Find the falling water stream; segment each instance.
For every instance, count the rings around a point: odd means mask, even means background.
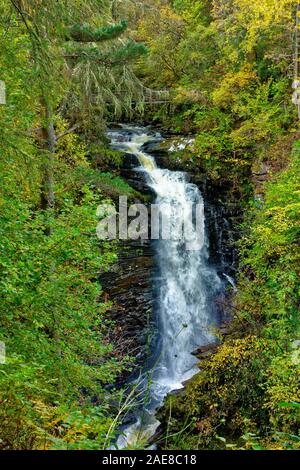
[[[109,132],[113,148],[135,155],[138,159],[148,185],[155,193],[155,202],[159,207],[163,219],[167,220],[171,228],[176,229],[183,221],[188,228],[180,238],[159,240],[155,245],[159,282],[157,282],[158,310],[158,350],[153,354],[154,364],[151,369],[146,371],[140,379],[137,387],[147,399],[143,405],[137,409],[134,423],[126,427],[118,438],[117,447],[133,446],[138,442],[146,442],[154,435],[159,423],[155,416],[155,412],[162,404],[165,397],[169,392],[182,388],[184,382],[198,372],[197,359],[192,353],[199,347],[214,341],[213,329],[216,322],[212,299],[220,292],[222,283],[213,267],[209,265],[208,239],[205,230],[204,202],[200,191],[196,185],[189,183],[186,173],[157,168],[155,158],[141,150],[146,142],[161,140],[161,136],[146,128],[130,126],[124,126],[120,129]],[[195,206],[197,210],[197,224],[195,220]]]

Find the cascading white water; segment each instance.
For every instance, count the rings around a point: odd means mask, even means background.
[[[158,266],[160,274],[157,287],[158,293],[158,327],[160,339],[160,346],[154,366],[140,381],[139,387],[147,391],[147,401],[137,413],[136,422],[126,428],[116,444],[119,449],[133,444],[137,441],[147,441],[154,433],[159,424],[155,417],[155,410],[161,405],[164,398],[170,391],[182,388],[182,383],[191,377],[198,371],[196,358],[191,353],[200,346],[213,341],[214,316],[210,300],[221,289],[221,282],[215,270],[208,265],[208,246],[205,230],[204,205],[201,193],[196,186],[188,182],[185,173],[157,168],[154,158],[142,151],[143,143],[159,139],[144,128],[125,126],[122,131],[111,131],[109,135],[114,147],[137,156],[148,183],[156,195],[156,203],[159,207],[163,219],[168,221],[170,227],[175,229],[185,222],[188,229],[181,238],[160,240],[156,243]],[[197,207],[198,223],[191,223],[193,207]],[[191,245],[196,241],[195,249],[191,249]]]

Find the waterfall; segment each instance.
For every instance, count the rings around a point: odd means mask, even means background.
[[[159,207],[163,219],[168,222],[169,227],[176,230],[184,222],[188,229],[182,236],[171,239],[158,240],[155,244],[159,274],[157,285],[158,297],[158,315],[159,346],[152,369],[143,376],[138,386],[146,391],[148,399],[141,409],[137,411],[135,423],[127,427],[119,438],[117,443],[118,449],[142,440],[147,441],[154,433],[159,424],[155,417],[155,411],[162,403],[165,396],[170,392],[183,387],[183,382],[192,377],[198,370],[196,357],[191,354],[200,346],[214,341],[213,329],[215,322],[212,300],[220,291],[222,284],[214,268],[208,265],[208,240],[205,233],[204,202],[200,191],[196,185],[189,183],[185,173],[158,168],[153,157],[142,151],[143,143],[160,139],[160,135],[154,135],[146,128],[126,126],[121,130],[109,132],[113,147],[135,155],[138,159],[148,185],[154,192],[156,196],[155,204]],[[197,225],[194,211],[197,207]],[[189,245],[197,242],[194,248]]]

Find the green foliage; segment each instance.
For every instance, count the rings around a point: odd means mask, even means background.
[[[116,243],[98,241],[96,237],[96,208],[101,202],[115,200],[121,194],[130,198],[141,197],[117,174],[122,161],[120,153],[108,149],[101,138],[106,120],[118,116],[139,116],[144,108],[145,85],[171,90],[171,103],[149,108],[147,116],[175,131],[195,134],[195,148],[188,155],[189,167],[220,183],[231,184],[233,193],[249,195],[250,175],[264,163],[269,167],[269,182],[255,190],[261,196],[250,202],[239,247],[241,257],[238,292],[233,301],[234,317],[230,334],[214,355],[201,362],[201,372],[188,385],[183,394],[169,397],[160,418],[166,424],[167,435],[162,444],[166,448],[199,449],[288,449],[299,448],[299,231],[299,141],[290,157],[287,149],[298,133],[297,113],[291,102],[290,75],[296,0],[252,0],[250,9],[248,0],[147,1],[141,3],[98,1],[3,1],[0,7],[0,79],[6,82],[7,104],[0,107],[1,194],[0,259],[0,339],[6,343],[7,361],[0,368],[0,449],[97,449],[109,447],[109,441],[128,402],[119,411],[114,404],[120,393],[109,387],[128,362],[126,357],[119,358],[109,340],[112,325],[107,314],[110,304],[101,291],[101,275],[116,259]],[[41,203],[46,186],[51,200],[45,208]],[[188,158],[178,153],[175,158]]]
[[[95,4],[92,0],[80,8],[77,1],[62,5],[49,1],[45,10],[42,2],[14,2],[14,9],[8,1],[1,4],[1,45],[0,78],[6,82],[7,104],[0,107],[0,165],[1,179],[0,204],[1,211],[0,238],[0,340],[6,344],[6,363],[0,365],[0,449],[37,449],[50,448],[99,449],[107,446],[118,422],[113,417],[117,412],[110,403],[118,398],[118,391],[107,391],[128,362],[128,357],[118,357],[108,339],[112,324],[106,313],[111,306],[101,290],[101,275],[116,261],[118,248],[115,242],[99,242],[96,233],[97,219],[96,210],[98,205],[122,194],[135,198],[136,192],[117,174],[122,155],[106,149],[104,143],[96,148],[102,159],[97,166],[93,145],[83,133],[75,134],[78,123],[70,122],[63,99],[73,85],[65,71],[62,56],[62,44],[65,40],[65,25],[82,20],[82,14],[93,15]],[[46,165],[54,196],[52,206],[45,209],[41,204],[41,189],[44,183]],[[49,125],[53,125],[55,145],[49,148]],[[114,96],[115,89],[111,88],[109,96]],[[40,31],[47,31],[46,38]]]
[[[172,6],[148,0],[149,5],[155,3],[157,8],[147,10],[147,15],[141,19],[138,32],[140,38],[148,45],[149,54],[142,63],[141,77],[145,72],[149,85],[167,86],[173,88],[171,108],[161,109],[159,116],[165,125],[176,132],[193,132],[196,136],[195,154],[193,159],[195,171],[205,171],[214,180],[232,181],[236,186],[240,175],[241,183],[248,175],[255,157],[263,154],[266,146],[272,144],[278,136],[283,135],[294,125],[296,113],[291,101],[290,77],[288,73],[294,45],[287,35],[293,28],[293,15],[297,2],[293,0],[281,0],[279,6],[272,0],[256,1],[250,8],[249,3],[243,0],[235,0],[228,2],[199,0],[191,2],[173,2]]]
[[[116,254],[112,245],[103,244],[100,248],[95,232],[97,222],[96,209],[101,200],[100,196],[90,190],[87,185],[80,185],[80,199],[72,200],[71,194],[65,193],[63,200],[58,199],[61,213],[51,220],[51,236],[45,236],[45,217],[43,213],[33,212],[26,202],[9,199],[2,200],[1,209],[2,218],[1,223],[1,340],[6,342],[7,364],[1,366],[1,390],[2,414],[1,437],[4,448],[24,448],[40,446],[39,432],[45,425],[38,409],[53,413],[54,403],[79,402],[83,389],[87,398],[94,395],[99,397],[104,393],[102,386],[113,381],[120,368],[118,360],[114,357],[112,347],[105,339],[108,327],[105,311],[110,305],[101,300],[101,289],[98,282],[99,273],[116,260]],[[12,424],[8,417],[16,413]],[[17,418],[20,412],[20,424]],[[11,430],[12,425],[17,429]]]
[[[257,365],[263,366],[262,355],[264,345],[256,336],[247,336],[246,338],[229,341],[218,349],[217,353],[210,359],[201,362],[201,373],[191,380],[183,394],[178,398],[170,396],[165,407],[166,413],[171,414],[168,423],[168,435],[176,434],[174,439],[168,440],[172,447],[185,446],[184,438],[180,432],[183,423],[188,423],[187,434],[188,445],[193,449],[218,448],[223,446],[217,437],[225,435],[232,440],[239,437],[239,433],[252,431],[263,422],[265,412],[262,408],[262,399],[259,387],[254,386],[262,381],[263,369]]]
[[[236,198],[245,195],[240,205],[247,209],[239,248],[241,260],[237,294],[232,301],[233,321],[231,335],[219,348],[215,356],[200,362],[201,373],[192,380],[184,393],[169,397],[161,415],[167,434],[163,442],[164,448],[201,449],[213,448],[280,449],[299,448],[299,316],[299,142],[290,155],[292,142],[299,137],[296,110],[291,101],[292,60],[295,45],[290,35],[294,28],[297,0],[257,0],[250,3],[246,0],[174,2],[170,3],[147,1],[149,5],[156,4],[158,10],[141,19],[138,32],[149,48],[149,54],[142,66],[146,71],[148,83],[173,87],[171,108],[160,110],[159,119],[175,132],[186,132],[195,134],[194,155],[188,155],[189,168],[204,174],[217,183],[231,186],[229,198],[236,203]],[[185,162],[187,154],[175,156]]]
[[[251,223],[251,230],[244,238],[241,243],[241,252],[243,256],[243,260],[245,275],[240,280],[245,297],[245,304],[250,296],[258,298],[261,305],[255,313],[256,320],[267,321],[274,335],[276,331],[279,338],[281,333],[284,337],[285,330],[273,328],[273,322],[283,322],[293,330],[297,322],[298,315],[297,310],[298,269],[299,259],[298,247],[300,230],[298,215],[300,202],[299,195],[299,177],[298,173],[299,161],[299,142],[294,149],[289,167],[278,175],[275,179],[266,185],[263,206],[256,203],[249,215],[250,219],[246,223]],[[251,279],[246,275],[249,268],[251,272]],[[238,298],[243,304],[243,295]]]
[[[240,242],[241,266],[237,295],[234,300],[234,316],[230,334],[219,347],[216,354],[200,363],[201,371],[187,386],[183,394],[168,398],[162,417],[168,429],[168,436],[163,444],[168,448],[209,448],[284,449],[299,448],[300,439],[299,432],[300,375],[299,342],[300,329],[298,304],[299,294],[299,245],[300,227],[298,214],[300,205],[299,156],[299,142],[297,142],[292,153],[289,166],[265,186],[264,202],[254,202],[254,206],[248,211],[248,218],[244,225],[244,236]]]
[[[107,26],[100,28],[94,28],[88,25],[83,25],[79,24],[73,25],[70,29],[68,33],[71,40],[83,42],[97,42],[114,39],[116,38],[126,30],[127,26],[127,22],[123,20],[118,24]]]

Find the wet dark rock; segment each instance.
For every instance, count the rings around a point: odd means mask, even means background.
[[[162,143],[160,142],[155,142],[151,141],[146,143],[145,143],[142,148],[142,152],[143,151],[150,154],[154,157],[158,167],[160,168],[167,169],[174,169],[174,163],[172,160],[171,155],[167,150],[162,147]]]
[[[220,334],[223,338],[230,335],[230,328],[228,323],[225,323],[220,326],[219,331]]]
[[[162,141],[161,143],[160,141],[156,142],[151,141],[145,143],[142,148],[143,151],[150,154],[154,157],[158,167],[163,169],[167,169],[175,171],[187,171],[187,166],[181,161],[177,158],[175,156],[173,153],[168,151],[169,145],[167,145]]]
[[[122,428],[124,429],[129,425],[133,424],[136,420],[135,414],[133,413],[127,413],[122,420]]]
[[[108,312],[109,318],[114,321],[115,326],[110,338],[114,345],[114,350],[119,357],[129,356],[133,358],[131,365],[136,373],[138,373],[139,368],[145,364],[151,352],[151,348],[148,347],[149,337],[154,336],[155,322],[152,314],[153,292],[152,294],[153,278],[153,253],[149,242],[144,242],[144,244],[129,241],[123,244],[120,250],[120,256],[118,262],[110,272],[104,273],[101,277],[101,283],[107,300],[111,300],[113,304]],[[118,382],[123,383],[131,375],[130,364],[127,369],[119,378]]]
[[[131,170],[139,168],[140,164],[137,156],[133,154],[127,153],[125,154],[124,155],[122,161],[122,167],[121,169],[122,171],[127,170]]]
[[[154,194],[147,184],[144,177],[143,171],[139,168],[140,164],[136,156],[127,153],[124,157],[124,164],[120,170],[120,174],[127,182],[131,186],[137,191],[141,193],[146,196],[153,197]]]
[[[154,445],[156,449],[157,447],[159,450],[159,445],[157,445],[157,441],[158,443],[161,439],[165,431],[162,425],[159,425],[154,434],[149,440],[148,442],[148,446],[150,446]]]
[[[210,256],[209,261],[211,264],[216,266],[219,276],[229,285],[227,275],[234,280],[238,264],[238,252],[236,243],[240,236],[240,232],[239,227],[243,219],[243,207],[238,198],[233,202],[230,185],[215,182],[202,175],[196,175],[190,174],[191,181],[199,187],[203,196],[204,202],[206,231],[209,241],[209,252]]]
[[[216,353],[221,342],[222,343],[224,339],[224,338],[230,334],[230,324],[227,320],[226,322],[223,322],[218,328],[218,332],[219,340],[217,343],[216,341],[199,347],[197,350],[192,353],[195,356],[201,361],[206,359],[210,356]]]
[[[211,355],[211,354],[215,353],[218,347],[218,344],[214,342],[200,347],[195,351],[192,354],[201,360],[205,359]]]
[[[263,162],[257,162],[252,170],[251,177],[254,188],[255,196],[256,200],[257,199],[261,198],[263,201],[264,195],[264,190],[265,184],[270,178],[270,174],[272,169],[270,164]]]

